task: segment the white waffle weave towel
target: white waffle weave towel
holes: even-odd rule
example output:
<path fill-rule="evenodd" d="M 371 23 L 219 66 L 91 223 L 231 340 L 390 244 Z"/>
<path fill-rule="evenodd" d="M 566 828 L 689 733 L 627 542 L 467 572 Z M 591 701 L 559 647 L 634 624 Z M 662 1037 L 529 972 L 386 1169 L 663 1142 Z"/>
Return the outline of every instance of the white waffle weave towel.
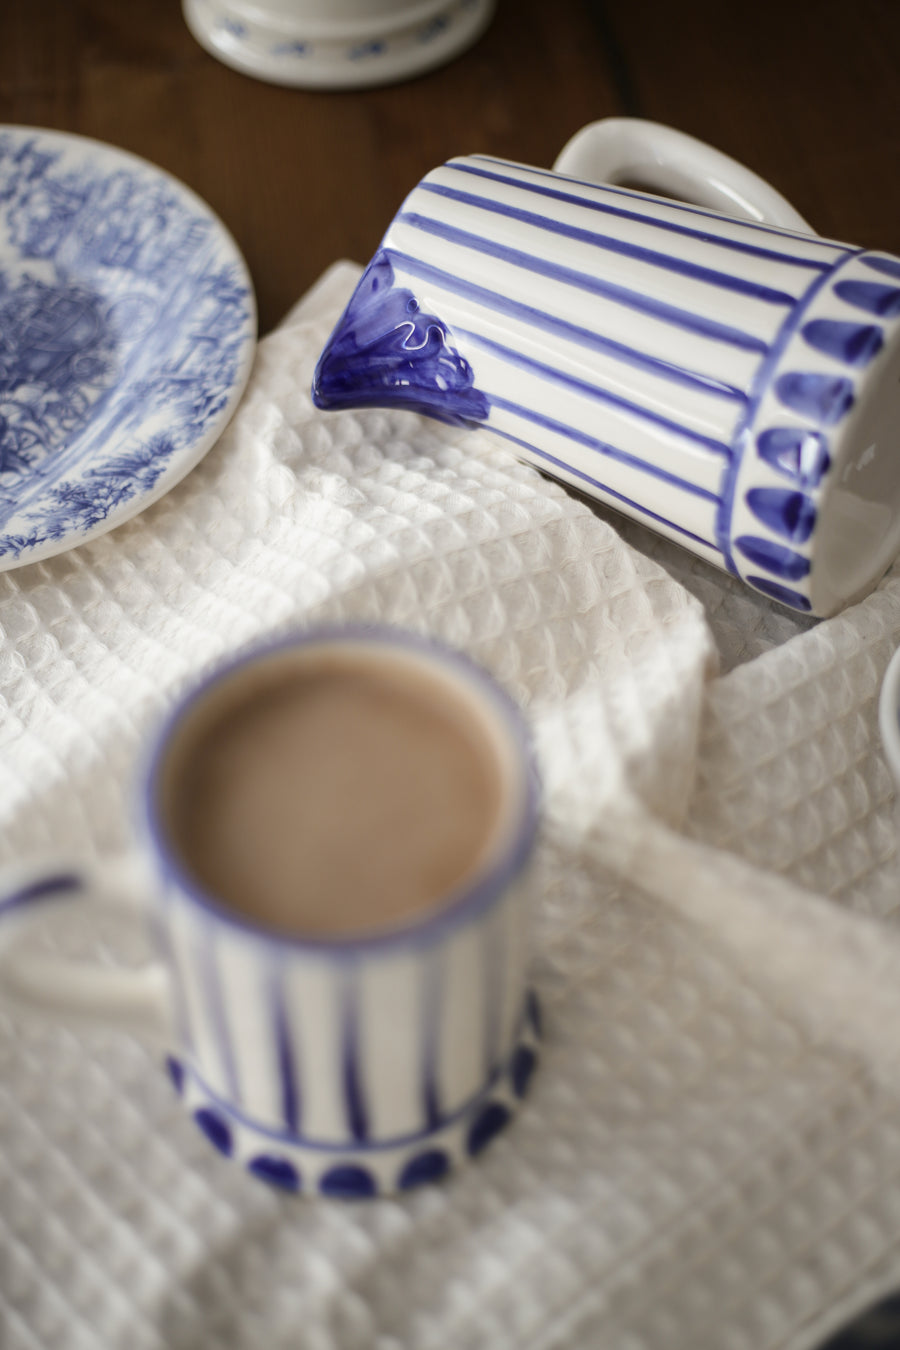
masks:
<path fill-rule="evenodd" d="M 333 269 L 262 345 L 239 414 L 204 462 L 165 499 L 117 531 L 63 556 L 0 576 L 0 859 L 13 862 L 51 850 L 91 858 L 129 845 L 129 786 L 145 734 L 175 695 L 211 662 L 256 638 L 319 619 L 375 619 L 425 630 L 471 652 L 526 706 L 537 737 L 548 797 L 533 934 L 535 976 L 549 1024 L 542 1065 L 521 1119 L 470 1168 L 444 1186 L 362 1205 L 283 1198 L 217 1156 L 186 1118 L 151 1054 L 126 1037 L 0 1019 L 0 1340 L 6 1350 L 222 1348 L 290 1350 L 802 1350 L 900 1275 L 900 1119 L 894 1047 L 900 1015 L 893 796 L 877 738 L 873 701 L 900 627 L 900 573 L 846 615 L 817 625 L 792 617 L 641 530 L 570 497 L 487 438 L 398 413 L 317 414 L 307 393 L 315 359 L 359 273 L 348 263 Z M 58 940 L 86 946 L 78 927 Z"/>

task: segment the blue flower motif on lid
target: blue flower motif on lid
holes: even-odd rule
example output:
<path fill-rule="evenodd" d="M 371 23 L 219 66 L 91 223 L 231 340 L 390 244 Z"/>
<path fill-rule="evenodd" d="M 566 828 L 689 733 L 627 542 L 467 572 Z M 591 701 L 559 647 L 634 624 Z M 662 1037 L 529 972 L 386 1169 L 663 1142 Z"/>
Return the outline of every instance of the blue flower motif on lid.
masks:
<path fill-rule="evenodd" d="M 348 50 L 347 55 L 350 60 L 356 61 L 382 55 L 386 51 L 386 46 L 384 42 L 377 40 L 374 40 L 356 45 Z"/>

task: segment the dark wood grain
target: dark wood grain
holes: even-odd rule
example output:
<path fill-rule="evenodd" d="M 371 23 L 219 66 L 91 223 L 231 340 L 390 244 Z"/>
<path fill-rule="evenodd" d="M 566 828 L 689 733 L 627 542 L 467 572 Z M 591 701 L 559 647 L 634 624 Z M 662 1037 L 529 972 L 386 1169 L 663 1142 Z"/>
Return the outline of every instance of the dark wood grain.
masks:
<path fill-rule="evenodd" d="M 638 115 L 669 123 L 713 143 L 769 179 L 822 235 L 900 253 L 900 6 L 890 0 L 865 0 L 852 6 L 834 1 L 734 4 L 698 0 L 677 9 L 649 0 L 610 0 L 603 8 L 618 43 L 627 55 Z"/>
<path fill-rule="evenodd" d="M 127 148 L 170 170 L 205 198 L 231 229 L 246 256 L 257 288 L 262 331 L 271 327 L 329 263 L 342 256 L 366 261 L 406 192 L 430 168 L 453 154 L 481 150 L 547 166 L 579 125 L 602 116 L 629 114 L 662 120 L 711 142 L 769 178 L 823 234 L 900 252 L 900 96 L 900 7 L 891 0 L 807 4 L 761 0 L 753 6 L 702 0 L 679 6 L 656 0 L 501 0 L 495 21 L 477 46 L 443 69 L 392 87 L 352 92 L 307 92 L 271 86 L 236 73 L 207 55 L 186 31 L 178 0 L 5 0 L 0 7 L 0 120 L 76 131 Z"/>

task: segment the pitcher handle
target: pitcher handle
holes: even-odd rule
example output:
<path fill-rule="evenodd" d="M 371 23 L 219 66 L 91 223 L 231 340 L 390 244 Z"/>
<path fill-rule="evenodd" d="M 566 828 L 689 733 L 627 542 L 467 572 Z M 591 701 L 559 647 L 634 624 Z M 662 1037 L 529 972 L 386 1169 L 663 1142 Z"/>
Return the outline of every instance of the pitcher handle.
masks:
<path fill-rule="evenodd" d="M 633 118 L 609 118 L 586 125 L 567 142 L 553 166 L 555 171 L 568 176 L 611 184 L 638 184 L 643 188 L 731 216 L 808 234 L 816 233 L 787 200 L 763 179 L 733 159 L 701 141 L 665 125 Z"/>
<path fill-rule="evenodd" d="M 159 1047 L 171 1045 L 172 1014 L 169 977 L 162 963 L 155 959 L 137 969 L 121 969 L 28 950 L 28 941 L 53 907 L 77 903 L 88 928 L 106 915 L 146 931 L 140 866 L 129 856 L 108 862 L 97 870 L 64 864 L 17 867 L 0 874 L 0 1005 L 13 1012 L 36 1013 L 70 1025 L 91 1025 L 127 1031 Z"/>

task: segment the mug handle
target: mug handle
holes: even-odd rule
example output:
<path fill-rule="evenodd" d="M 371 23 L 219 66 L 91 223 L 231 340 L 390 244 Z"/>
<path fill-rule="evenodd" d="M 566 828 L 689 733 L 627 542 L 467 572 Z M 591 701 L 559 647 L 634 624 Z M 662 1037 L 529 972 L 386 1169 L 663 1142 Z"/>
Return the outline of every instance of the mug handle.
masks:
<path fill-rule="evenodd" d="M 79 866 L 62 865 L 12 869 L 0 876 L 0 998 L 10 1011 L 41 1015 L 59 1021 L 124 1030 L 158 1046 L 171 1045 L 172 1018 L 169 976 L 161 961 L 154 960 L 136 969 L 119 969 L 26 950 L 27 941 L 45 920 L 49 906 L 78 902 L 86 919 L 112 916 L 146 932 L 137 861 L 131 856 L 108 862 L 95 872 Z"/>
<path fill-rule="evenodd" d="M 586 125 L 567 142 L 553 166 L 554 171 L 568 176 L 611 184 L 632 184 L 731 216 L 807 234 L 816 233 L 782 195 L 745 166 L 701 141 L 665 125 L 641 119 L 609 118 Z"/>

